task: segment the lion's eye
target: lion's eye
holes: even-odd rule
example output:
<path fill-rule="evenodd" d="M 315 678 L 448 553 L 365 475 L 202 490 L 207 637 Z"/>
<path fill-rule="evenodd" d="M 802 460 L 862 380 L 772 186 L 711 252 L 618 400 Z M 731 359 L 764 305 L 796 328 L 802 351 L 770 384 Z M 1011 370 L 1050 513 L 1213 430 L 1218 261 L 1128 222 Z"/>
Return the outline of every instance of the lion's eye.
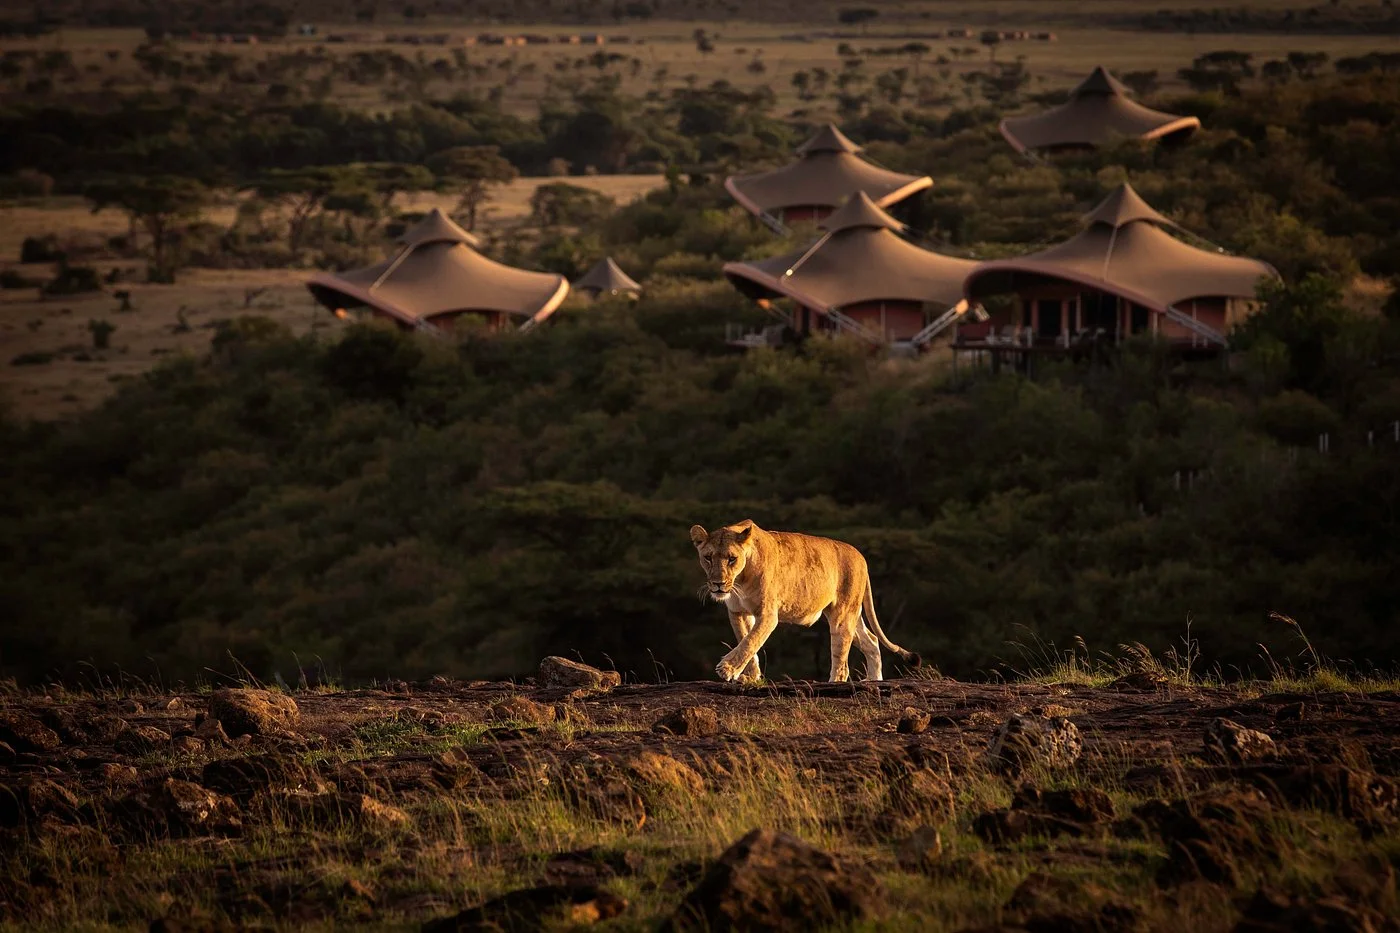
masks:
<path fill-rule="evenodd" d="M 733 557 L 729 557 L 727 562 L 731 567 L 737 563 L 737 558 Z"/>

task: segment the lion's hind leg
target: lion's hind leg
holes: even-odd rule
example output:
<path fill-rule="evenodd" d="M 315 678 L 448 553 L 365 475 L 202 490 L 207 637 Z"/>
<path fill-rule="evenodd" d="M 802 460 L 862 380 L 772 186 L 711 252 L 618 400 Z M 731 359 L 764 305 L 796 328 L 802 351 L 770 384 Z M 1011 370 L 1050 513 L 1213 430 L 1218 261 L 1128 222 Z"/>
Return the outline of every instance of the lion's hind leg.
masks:
<path fill-rule="evenodd" d="M 882 671 L 882 662 L 879 641 L 862 620 L 858 625 L 855 635 L 856 641 L 865 660 L 865 670 L 864 679 L 868 681 L 879 681 L 883 680 Z"/>

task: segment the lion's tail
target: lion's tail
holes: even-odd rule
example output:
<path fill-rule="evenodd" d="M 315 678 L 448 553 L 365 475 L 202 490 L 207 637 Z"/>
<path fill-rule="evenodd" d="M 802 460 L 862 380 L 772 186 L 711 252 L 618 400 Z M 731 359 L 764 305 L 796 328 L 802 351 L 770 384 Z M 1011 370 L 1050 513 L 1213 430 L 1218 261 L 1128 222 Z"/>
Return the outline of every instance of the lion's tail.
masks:
<path fill-rule="evenodd" d="M 880 627 L 874 608 L 872 586 L 867 578 L 863 599 L 862 608 L 865 621 L 871 631 L 877 638 L 883 647 L 899 656 L 907 664 L 912 667 L 919 667 L 922 662 L 920 655 L 902 648 L 889 640 Z"/>

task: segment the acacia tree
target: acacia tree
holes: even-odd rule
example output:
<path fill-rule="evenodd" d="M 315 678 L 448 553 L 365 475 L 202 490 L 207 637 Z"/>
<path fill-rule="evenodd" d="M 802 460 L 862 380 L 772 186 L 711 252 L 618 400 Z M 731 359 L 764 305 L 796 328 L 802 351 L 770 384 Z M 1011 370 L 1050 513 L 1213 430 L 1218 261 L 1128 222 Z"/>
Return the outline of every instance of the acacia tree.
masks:
<path fill-rule="evenodd" d="M 467 214 L 467 230 L 474 230 L 480 206 L 490 199 L 491 186 L 508 182 L 519 176 L 516 168 L 501 155 L 497 146 L 462 146 L 441 151 L 429 157 L 428 164 L 444 186 L 459 193 L 458 211 Z"/>
<path fill-rule="evenodd" d="M 338 190 L 350 187 L 347 168 L 343 166 L 313 166 L 294 170 L 273 169 L 251 186 L 251 190 L 260 198 L 274 203 L 288 211 L 288 247 L 294 254 L 300 251 L 309 222 L 323 210 L 326 199 Z"/>
<path fill-rule="evenodd" d="M 142 228 L 150 239 L 151 258 L 148 270 L 148 281 L 173 284 L 179 259 L 169 247 L 185 223 L 198 217 L 211 198 L 211 192 L 201 183 L 192 179 L 170 176 L 156 176 L 148 178 L 126 177 L 103 180 L 87 186 L 83 194 L 92 204 L 93 213 L 111 207 L 125 212 L 133 229 Z"/>

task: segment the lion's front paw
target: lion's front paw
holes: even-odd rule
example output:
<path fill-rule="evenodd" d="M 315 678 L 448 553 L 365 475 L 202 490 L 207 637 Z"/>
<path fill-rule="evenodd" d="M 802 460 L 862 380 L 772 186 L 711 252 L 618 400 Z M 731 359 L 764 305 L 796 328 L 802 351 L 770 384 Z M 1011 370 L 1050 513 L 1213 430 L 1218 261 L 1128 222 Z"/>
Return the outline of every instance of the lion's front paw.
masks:
<path fill-rule="evenodd" d="M 726 657 L 717 664 L 715 670 L 720 679 L 727 682 L 732 682 L 738 680 L 743 670 L 732 663 Z"/>

